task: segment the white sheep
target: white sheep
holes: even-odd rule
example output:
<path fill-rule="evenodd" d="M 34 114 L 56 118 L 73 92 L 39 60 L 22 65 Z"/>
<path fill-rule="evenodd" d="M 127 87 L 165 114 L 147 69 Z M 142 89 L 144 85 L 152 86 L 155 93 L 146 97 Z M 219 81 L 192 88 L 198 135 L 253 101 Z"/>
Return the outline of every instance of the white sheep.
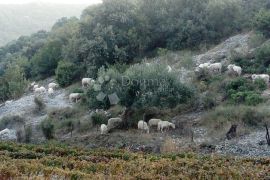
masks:
<path fill-rule="evenodd" d="M 267 85 L 268 85 L 269 81 L 269 75 L 267 74 L 262 74 L 256 75 L 258 74 L 254 74 L 250 77 L 252 77 L 253 82 L 258 79 L 260 79 L 264 80 Z"/>
<path fill-rule="evenodd" d="M 220 73 L 221 73 L 222 69 L 222 64 L 220 63 L 212 63 L 214 64 L 210 64 L 208 67 L 209 71 L 213 73 L 213 72 Z"/>
<path fill-rule="evenodd" d="M 148 123 L 149 124 L 149 128 L 150 128 L 154 126 L 156 126 L 157 127 L 159 122 L 163 120 L 160 119 L 150 119 Z"/>
<path fill-rule="evenodd" d="M 49 83 L 48 88 L 54 89 L 54 90 L 59 87 L 58 84 L 54 83 Z"/>
<path fill-rule="evenodd" d="M 82 85 L 83 87 L 87 87 L 93 85 L 95 81 L 96 80 L 94 80 L 91 78 L 83 78 L 82 81 Z"/>
<path fill-rule="evenodd" d="M 53 88 L 49 88 L 48 90 L 48 94 L 49 96 L 53 96 L 54 92 Z"/>
<path fill-rule="evenodd" d="M 75 102 L 76 104 L 81 97 L 81 94 L 79 93 L 71 93 L 69 96 L 70 103 L 71 102 Z"/>
<path fill-rule="evenodd" d="M 157 128 L 159 132 L 160 130 L 163 134 L 164 130 L 168 130 L 170 127 L 174 129 L 175 129 L 175 124 L 172 123 L 167 121 L 160 121 L 158 124 L 158 128 Z"/>
<path fill-rule="evenodd" d="M 168 65 L 167 67 L 167 71 L 170 72 L 172 72 L 172 67 Z"/>
<path fill-rule="evenodd" d="M 108 121 L 108 126 L 107 124 L 108 129 L 112 129 L 116 127 L 121 123 L 122 123 L 122 119 L 118 117 L 116 118 L 110 118 Z"/>
<path fill-rule="evenodd" d="M 37 83 L 35 81 L 31 83 L 30 86 L 32 87 Z"/>
<path fill-rule="evenodd" d="M 230 66 L 229 64 L 227 68 L 230 75 L 231 74 L 233 73 L 238 75 L 239 76 L 240 76 L 242 72 L 242 68 L 239 66 L 233 65 L 235 64 L 230 64 Z"/>
<path fill-rule="evenodd" d="M 33 90 L 35 91 L 35 89 L 39 88 L 39 84 L 38 86 L 37 84 L 33 86 Z"/>
<path fill-rule="evenodd" d="M 41 86 L 41 87 L 34 89 L 34 93 L 41 94 L 42 93 L 46 93 L 46 91 L 45 87 Z"/>
<path fill-rule="evenodd" d="M 13 101 L 14 100 L 9 100 L 5 102 L 5 105 L 8 105 L 12 103 Z"/>
<path fill-rule="evenodd" d="M 101 134 L 107 134 L 108 132 L 108 130 L 107 125 L 103 124 L 102 124 L 100 128 L 101 132 Z"/>
<path fill-rule="evenodd" d="M 149 133 L 149 128 L 146 122 L 142 120 L 141 119 L 138 123 L 138 129 L 140 130 L 147 131 L 145 132 Z"/>
<path fill-rule="evenodd" d="M 204 70 L 208 70 L 208 68 L 210 64 L 211 63 L 205 63 L 201 64 L 197 67 L 196 67 L 195 71 L 200 72 L 198 71 Z"/>

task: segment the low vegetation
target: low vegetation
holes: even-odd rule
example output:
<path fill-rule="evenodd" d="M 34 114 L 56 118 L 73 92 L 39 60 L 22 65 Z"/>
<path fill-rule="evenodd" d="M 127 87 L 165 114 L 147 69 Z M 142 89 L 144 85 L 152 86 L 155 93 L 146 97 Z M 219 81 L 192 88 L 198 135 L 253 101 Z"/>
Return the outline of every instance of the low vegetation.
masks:
<path fill-rule="evenodd" d="M 0 171 L 0 176 L 2 179 L 19 178 L 46 178 L 50 179 L 54 177 L 58 179 L 66 178 L 71 179 L 117 179 L 121 178 L 128 179 L 176 179 L 180 178 L 197 179 L 238 179 L 243 177 L 247 177 L 251 179 L 263 179 L 267 177 L 269 168 L 269 158 L 257 160 L 250 158 L 236 158 L 212 156 L 204 156 L 191 153 L 171 153 L 160 155 L 156 155 L 140 153 L 133 153 L 123 150 L 86 150 L 51 144 L 40 146 L 6 143 L 0 143 L 0 158 L 1 162 Z"/>

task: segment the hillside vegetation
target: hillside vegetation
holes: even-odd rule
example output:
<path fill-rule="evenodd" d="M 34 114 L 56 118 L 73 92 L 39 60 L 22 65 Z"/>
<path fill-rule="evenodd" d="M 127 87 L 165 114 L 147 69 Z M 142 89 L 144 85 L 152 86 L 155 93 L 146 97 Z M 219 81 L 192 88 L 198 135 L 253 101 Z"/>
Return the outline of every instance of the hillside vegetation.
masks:
<path fill-rule="evenodd" d="M 13 40 L 15 40 L 21 36 L 27 36 L 40 30 L 49 30 L 55 22 L 59 19 L 63 17 L 70 17 L 74 16 L 79 17 L 81 12 L 87 5 L 66 5 L 48 4 L 44 3 L 40 4 L 36 4 L 32 3 L 32 4 L 11 5 L 7 5 L 1 4 L 0 7 L 1 10 L 0 15 L 0 25 L 1 23 L 0 32 L 0 47 L 4 45 Z"/>
<path fill-rule="evenodd" d="M 114 150 L 110 151 L 104 150 L 96 150 L 92 151 L 51 144 L 41 146 L 37 146 L 8 143 L 0 143 L 0 158 L 1 162 L 0 169 L 0 175 L 1 179 L 19 178 L 35 178 L 78 179 L 157 179 L 177 179 L 181 178 L 186 179 L 240 179 L 244 177 L 247 179 L 261 179 L 267 177 L 269 170 L 269 158 L 257 160 L 251 159 L 195 155 L 192 153 L 184 153 L 159 155 L 139 153 L 133 153 L 123 150 Z"/>

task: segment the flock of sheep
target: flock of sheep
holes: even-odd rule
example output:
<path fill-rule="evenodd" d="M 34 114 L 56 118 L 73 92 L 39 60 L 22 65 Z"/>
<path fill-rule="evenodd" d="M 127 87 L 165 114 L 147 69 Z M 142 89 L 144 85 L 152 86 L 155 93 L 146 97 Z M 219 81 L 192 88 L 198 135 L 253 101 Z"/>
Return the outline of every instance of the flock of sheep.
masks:
<path fill-rule="evenodd" d="M 163 133 L 165 130 L 169 130 L 170 128 L 175 129 L 175 124 L 172 123 L 167 121 L 163 121 L 160 119 L 150 119 L 148 123 L 142 120 L 141 119 L 138 123 L 138 129 L 148 133 L 150 132 L 150 128 L 157 127 L 157 130 Z M 116 127 L 121 123 L 122 123 L 122 119 L 120 118 L 109 118 L 107 126 L 106 124 L 102 124 L 100 127 L 101 134 L 106 134 L 112 129 Z"/>
<path fill-rule="evenodd" d="M 59 86 L 57 83 L 49 83 L 48 86 L 48 90 L 45 90 L 47 89 L 43 86 L 39 86 L 36 82 L 32 82 L 30 86 L 35 94 L 45 94 L 47 92 L 49 96 L 53 96 L 54 92 Z"/>
<path fill-rule="evenodd" d="M 212 63 L 214 64 L 208 63 L 202 63 L 204 64 L 200 64 L 197 68 L 196 66 L 195 72 L 199 72 L 203 70 L 205 70 L 212 74 L 219 73 L 219 75 L 222 71 L 222 63 Z M 239 76 L 242 74 L 242 68 L 239 66 L 233 65 L 235 64 L 231 64 L 227 66 L 227 70 L 228 74 L 233 74 Z M 254 81 L 258 79 L 261 79 L 265 81 L 268 86 L 269 82 L 269 75 L 267 74 L 254 74 L 252 75 L 251 76 L 252 80 Z"/>

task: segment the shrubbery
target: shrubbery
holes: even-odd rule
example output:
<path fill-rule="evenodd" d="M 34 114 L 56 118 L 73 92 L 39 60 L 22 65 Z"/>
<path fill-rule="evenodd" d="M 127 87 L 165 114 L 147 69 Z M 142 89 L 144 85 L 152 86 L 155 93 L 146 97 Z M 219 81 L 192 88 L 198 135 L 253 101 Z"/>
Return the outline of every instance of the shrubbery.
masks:
<path fill-rule="evenodd" d="M 266 10 L 262 10 L 255 16 L 253 24 L 254 24 L 254 28 L 259 31 L 263 33 L 265 36 L 270 37 L 270 10 L 268 9 L 264 9 Z"/>
<path fill-rule="evenodd" d="M 51 119 L 44 119 L 46 120 L 42 121 L 41 125 L 41 129 L 45 138 L 49 140 L 54 138 L 55 128 L 53 123 Z"/>
<path fill-rule="evenodd" d="M 79 78 L 80 72 L 80 68 L 79 70 L 78 66 L 71 62 L 65 61 L 60 61 L 58 64 L 56 71 L 56 79 L 60 86 L 64 87 L 69 85 L 73 83 L 74 81 L 75 80 Z"/>
<path fill-rule="evenodd" d="M 264 81 L 262 80 L 258 80 L 254 83 L 250 80 L 240 77 L 240 78 L 235 79 L 228 82 L 227 81 L 226 88 L 226 93 L 227 97 L 232 103 L 237 104 L 256 105 L 263 102 L 263 99 L 260 94 L 263 89 L 264 91 L 267 87 Z"/>
<path fill-rule="evenodd" d="M 116 69 L 110 69 L 106 70 L 102 69 L 99 72 L 98 80 L 96 83 L 96 87 L 100 86 L 100 90 L 95 89 L 95 86 L 88 91 L 87 95 L 88 101 L 90 105 L 100 106 L 100 108 L 109 108 L 111 102 L 109 96 L 117 95 L 119 99 L 119 103 L 124 106 L 129 107 L 136 107 L 143 108 L 155 106 L 162 107 L 168 107 L 173 108 L 179 104 L 183 104 L 187 103 L 192 100 L 194 93 L 193 89 L 185 85 L 180 83 L 175 73 L 169 73 L 164 65 L 160 65 L 156 64 L 148 66 L 142 65 L 136 65 L 132 66 L 123 73 L 121 75 Z M 100 102 L 97 97 L 102 92 L 105 96 Z"/>
<path fill-rule="evenodd" d="M 3 77 L 0 77 L 0 102 L 12 98 L 16 98 L 22 95 L 24 92 L 27 86 L 27 82 L 25 78 L 24 73 L 21 67 L 17 65 L 10 64 L 7 68 L 5 72 Z"/>

